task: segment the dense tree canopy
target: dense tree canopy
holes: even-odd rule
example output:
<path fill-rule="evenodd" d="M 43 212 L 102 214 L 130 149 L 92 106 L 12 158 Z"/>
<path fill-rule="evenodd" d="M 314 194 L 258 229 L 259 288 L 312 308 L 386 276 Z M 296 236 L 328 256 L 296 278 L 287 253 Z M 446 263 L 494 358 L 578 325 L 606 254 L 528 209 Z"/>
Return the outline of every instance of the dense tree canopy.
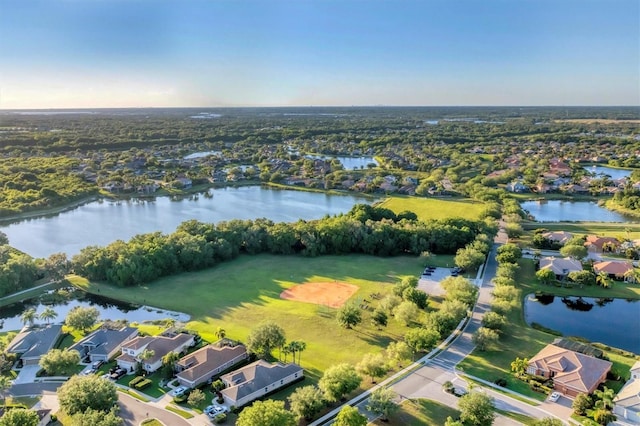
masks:
<path fill-rule="evenodd" d="M 60 387 L 57 393 L 61 408 L 69 415 L 86 412 L 87 408 L 103 412 L 108 412 L 113 407 L 117 400 L 117 396 L 115 384 L 107 380 L 95 375 L 79 376 L 77 375 L 72 377 Z"/>
<path fill-rule="evenodd" d="M 294 426 L 297 424 L 293 413 L 285 409 L 284 401 L 267 400 L 263 401 L 255 401 L 251 406 L 244 408 L 237 418 L 236 426 L 254 426 L 258 425 L 265 426 Z"/>

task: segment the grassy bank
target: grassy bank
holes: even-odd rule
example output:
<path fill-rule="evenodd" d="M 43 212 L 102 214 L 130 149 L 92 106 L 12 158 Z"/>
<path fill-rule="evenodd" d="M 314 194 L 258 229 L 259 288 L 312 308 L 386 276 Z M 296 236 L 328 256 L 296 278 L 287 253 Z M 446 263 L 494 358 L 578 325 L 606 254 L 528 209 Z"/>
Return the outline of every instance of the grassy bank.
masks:
<path fill-rule="evenodd" d="M 435 401 L 426 399 L 413 399 L 405 400 L 400 406 L 400 410 L 389 417 L 389 422 L 384 422 L 378 419 L 371 424 L 380 426 L 384 425 L 401 426 L 444 425 L 448 416 L 456 419 L 460 416 L 460 411 Z"/>
<path fill-rule="evenodd" d="M 633 223 L 582 222 L 547 222 L 543 223 L 537 222 L 523 222 L 522 225 L 525 230 L 534 230 L 540 228 L 544 228 L 550 231 L 565 231 L 573 233 L 586 235 L 589 234 L 594 234 L 602 236 L 609 236 L 619 238 L 637 239 L 640 238 L 640 226 Z"/>
<path fill-rule="evenodd" d="M 472 220 L 477 220 L 482 212 L 485 208 L 485 204 L 474 200 L 457 198 L 445 199 L 426 198 L 405 196 L 390 196 L 376 205 L 391 210 L 396 214 L 407 210 L 416 213 L 418 219 L 423 221 L 437 219 L 443 219 L 453 217 L 460 217 Z"/>
<path fill-rule="evenodd" d="M 418 257 L 404 257 L 382 258 L 356 255 L 309 258 L 286 256 L 259 255 L 245 256 L 204 271 L 182 274 L 162 279 L 148 285 L 130 288 L 120 288 L 103 284 L 91 283 L 79 277 L 70 277 L 71 283 L 90 292 L 130 302 L 183 312 L 192 316 L 187 328 L 198 331 L 207 340 L 214 341 L 217 327 L 223 327 L 230 338 L 244 341 L 252 327 L 266 319 L 272 320 L 284 328 L 289 340 L 304 340 L 308 347 L 301 355 L 301 364 L 315 380 L 328 366 L 341 362 L 357 363 L 365 353 L 381 351 L 391 340 L 400 339 L 408 328 L 390 319 L 388 327 L 380 331 L 370 324 L 368 311 L 364 312 L 362 324 L 349 331 L 339 326 L 335 319 L 335 310 L 314 304 L 282 300 L 279 296 L 282 291 L 299 283 L 318 281 L 339 281 L 357 285 L 359 289 L 352 299 L 369 299 L 373 307 L 376 303 L 369 298 L 372 293 L 384 294 L 391 291 L 391 285 L 401 277 L 418 274 L 423 268 Z"/>

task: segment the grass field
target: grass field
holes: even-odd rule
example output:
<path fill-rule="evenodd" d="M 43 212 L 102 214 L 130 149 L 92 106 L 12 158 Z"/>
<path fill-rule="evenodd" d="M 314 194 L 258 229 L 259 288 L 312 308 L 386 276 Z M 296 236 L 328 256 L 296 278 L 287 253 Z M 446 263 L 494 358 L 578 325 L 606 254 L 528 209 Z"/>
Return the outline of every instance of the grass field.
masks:
<path fill-rule="evenodd" d="M 283 290 L 299 283 L 319 281 L 339 281 L 357 285 L 359 289 L 352 299 L 368 299 L 372 307 L 376 302 L 369 297 L 373 293 L 386 293 L 391 291 L 391 285 L 404 276 L 419 274 L 423 267 L 417 257 L 403 257 L 383 258 L 356 255 L 307 258 L 288 256 L 259 255 L 241 257 L 208 270 L 169 277 L 141 287 L 123 288 L 93 283 L 79 277 L 70 277 L 71 283 L 88 291 L 122 300 L 186 313 L 192 316 L 186 327 L 199 332 L 205 340 L 214 341 L 216 329 L 220 327 L 225 329 L 229 338 L 244 341 L 251 329 L 266 319 L 274 321 L 285 329 L 288 340 L 304 340 L 308 347 L 301 355 L 301 363 L 314 382 L 327 367 L 340 362 L 357 363 L 365 353 L 381 351 L 390 341 L 400 339 L 408 328 L 390 319 L 388 327 L 379 332 L 370 324 L 368 311 L 363 314 L 363 323 L 351 330 L 342 329 L 336 322 L 334 309 L 301 302 L 283 300 L 278 296 Z"/>
<path fill-rule="evenodd" d="M 458 410 L 444 405 L 436 401 L 425 399 L 404 400 L 398 412 L 390 416 L 388 422 L 383 422 L 379 419 L 370 424 L 381 426 L 383 425 L 400 426 L 444 425 L 447 417 L 451 416 L 454 420 L 458 418 L 460 414 Z"/>
<path fill-rule="evenodd" d="M 396 214 L 407 210 L 416 213 L 418 219 L 423 221 L 437 219 L 443 219 L 453 217 L 460 217 L 472 220 L 478 220 L 481 213 L 485 208 L 486 204 L 468 199 L 439 199 L 404 196 L 391 196 L 378 203 L 375 206 L 386 208 L 391 210 Z"/>
<path fill-rule="evenodd" d="M 640 239 L 640 224 L 632 223 L 581 222 L 550 222 L 546 223 L 530 222 L 523 222 L 522 225 L 525 230 L 534 230 L 538 228 L 544 228 L 550 231 L 565 231 L 581 235 L 594 234 L 602 236 L 607 236 L 619 238 L 636 239 Z"/>

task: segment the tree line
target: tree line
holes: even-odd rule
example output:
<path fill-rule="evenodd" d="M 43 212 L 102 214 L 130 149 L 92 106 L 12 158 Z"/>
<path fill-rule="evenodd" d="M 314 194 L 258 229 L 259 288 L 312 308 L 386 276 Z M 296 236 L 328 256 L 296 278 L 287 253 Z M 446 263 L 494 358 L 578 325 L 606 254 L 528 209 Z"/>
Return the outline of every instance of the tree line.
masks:
<path fill-rule="evenodd" d="M 336 255 L 359 253 L 377 256 L 416 255 L 426 251 L 438 254 L 450 254 L 469 243 L 488 226 L 485 222 L 456 218 L 450 218 L 425 222 L 417 221 L 413 213 L 407 212 L 396 215 L 391 210 L 365 205 L 356 205 L 348 213 L 312 221 L 299 220 L 293 223 L 275 223 L 267 219 L 226 221 L 216 224 L 204 223 L 193 220 L 182 223 L 173 234 L 165 235 L 159 232 L 137 235 L 127 242 L 118 240 L 105 247 L 91 246 L 85 248 L 70 261 L 73 272 L 95 281 L 104 281 L 121 286 L 137 285 L 180 272 L 200 270 L 234 258 L 243 253 L 250 254 L 265 253 L 283 255 L 299 254 L 305 256 Z"/>

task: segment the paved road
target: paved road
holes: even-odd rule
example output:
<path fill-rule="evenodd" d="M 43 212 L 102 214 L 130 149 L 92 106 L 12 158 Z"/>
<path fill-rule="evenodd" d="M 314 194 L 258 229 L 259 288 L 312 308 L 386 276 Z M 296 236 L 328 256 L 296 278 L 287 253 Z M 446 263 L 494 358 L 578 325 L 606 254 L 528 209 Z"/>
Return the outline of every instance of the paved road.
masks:
<path fill-rule="evenodd" d="M 126 394 L 118 392 L 118 404 L 120 409 L 119 416 L 123 419 L 126 426 L 137 426 L 141 422 L 147 418 L 156 418 L 168 426 L 190 426 L 190 422 L 176 414 L 150 404 L 145 403 Z"/>

